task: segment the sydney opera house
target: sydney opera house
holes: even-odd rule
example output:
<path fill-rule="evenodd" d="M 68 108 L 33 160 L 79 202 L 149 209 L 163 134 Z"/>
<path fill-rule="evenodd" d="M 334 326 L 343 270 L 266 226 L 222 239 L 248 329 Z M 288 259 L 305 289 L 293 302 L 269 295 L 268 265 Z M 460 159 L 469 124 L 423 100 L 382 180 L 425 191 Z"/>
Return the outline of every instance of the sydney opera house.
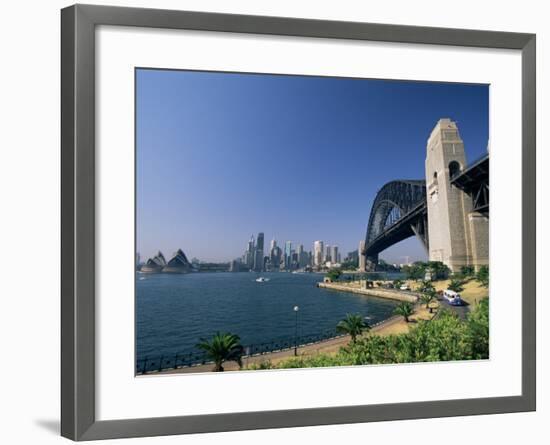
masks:
<path fill-rule="evenodd" d="M 184 252 L 180 249 L 174 254 L 172 259 L 165 265 L 161 272 L 168 273 L 188 273 L 191 269 L 191 265 L 186 256 Z"/>
<path fill-rule="evenodd" d="M 160 250 L 155 257 L 149 258 L 145 264 L 141 266 L 140 272 L 145 273 L 187 273 L 191 271 L 192 267 L 185 254 L 181 249 L 179 249 L 167 263 L 164 256 Z"/>

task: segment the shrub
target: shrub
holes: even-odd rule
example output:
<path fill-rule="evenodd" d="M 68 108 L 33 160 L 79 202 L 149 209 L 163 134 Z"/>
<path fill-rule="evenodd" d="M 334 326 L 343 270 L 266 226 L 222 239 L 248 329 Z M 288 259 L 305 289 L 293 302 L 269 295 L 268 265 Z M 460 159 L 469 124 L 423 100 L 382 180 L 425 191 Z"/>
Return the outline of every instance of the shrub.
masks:
<path fill-rule="evenodd" d="M 286 360 L 278 364 L 277 368 L 297 368 L 402 363 L 481 359 L 487 359 L 489 355 L 489 299 L 484 299 L 472 310 L 466 320 L 461 320 L 453 313 L 449 311 L 442 311 L 439 317 L 430 321 L 419 321 L 418 325 L 405 334 L 385 336 L 372 335 L 367 337 L 363 337 L 343 348 L 335 355 L 320 354 L 312 357 L 297 357 Z"/>
<path fill-rule="evenodd" d="M 487 266 L 481 266 L 479 270 L 476 275 L 476 278 L 483 286 L 488 287 L 489 283 L 489 267 Z"/>

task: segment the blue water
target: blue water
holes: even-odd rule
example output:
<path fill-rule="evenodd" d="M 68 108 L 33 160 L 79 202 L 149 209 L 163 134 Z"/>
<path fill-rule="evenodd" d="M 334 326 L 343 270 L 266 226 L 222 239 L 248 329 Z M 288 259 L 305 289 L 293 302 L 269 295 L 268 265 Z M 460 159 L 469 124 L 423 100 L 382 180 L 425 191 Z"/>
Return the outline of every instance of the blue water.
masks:
<path fill-rule="evenodd" d="M 182 275 L 159 274 L 153 275 L 137 274 L 136 301 L 137 361 L 147 357 L 183 352 L 194 349 L 200 338 L 208 338 L 218 331 L 238 334 L 243 345 L 266 343 L 279 338 L 293 338 L 295 329 L 296 316 L 293 310 L 295 305 L 299 306 L 298 319 L 298 335 L 303 336 L 334 330 L 337 323 L 348 313 L 359 313 L 366 317 L 368 322 L 373 324 L 391 316 L 396 303 L 392 301 L 349 293 L 338 292 L 317 288 L 316 283 L 323 280 L 320 274 L 261 273 L 271 281 L 260 283 L 256 282 L 257 275 L 253 273 L 229 273 L 194 273 Z"/>

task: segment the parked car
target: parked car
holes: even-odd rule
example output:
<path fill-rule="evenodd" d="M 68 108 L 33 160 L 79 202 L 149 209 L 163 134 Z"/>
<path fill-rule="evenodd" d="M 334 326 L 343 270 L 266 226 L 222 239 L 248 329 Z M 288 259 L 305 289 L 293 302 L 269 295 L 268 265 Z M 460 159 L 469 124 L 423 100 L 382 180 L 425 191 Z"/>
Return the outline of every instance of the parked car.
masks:
<path fill-rule="evenodd" d="M 447 300 L 449 304 L 455 306 L 459 306 L 463 305 L 463 301 L 460 296 L 460 294 L 454 291 L 448 289 L 443 292 L 443 296 L 445 300 Z"/>
<path fill-rule="evenodd" d="M 408 285 L 404 284 L 400 286 L 400 290 L 404 290 L 406 291 L 410 290 L 410 287 Z"/>

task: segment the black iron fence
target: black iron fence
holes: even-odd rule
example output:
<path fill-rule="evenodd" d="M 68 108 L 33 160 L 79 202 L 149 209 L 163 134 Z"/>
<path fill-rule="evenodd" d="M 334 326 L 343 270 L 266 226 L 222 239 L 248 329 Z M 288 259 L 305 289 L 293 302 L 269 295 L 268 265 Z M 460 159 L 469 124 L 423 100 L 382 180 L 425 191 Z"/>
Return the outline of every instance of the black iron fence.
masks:
<path fill-rule="evenodd" d="M 209 364 L 213 362 L 205 351 L 195 349 L 183 351 L 173 354 L 167 354 L 156 356 L 147 356 L 142 359 L 138 359 L 136 363 L 136 374 L 144 374 L 164 371 L 166 370 L 183 368 Z M 243 358 L 258 356 L 264 354 L 290 350 L 296 347 L 302 347 L 332 339 L 340 338 L 346 336 L 334 330 L 330 330 L 315 334 L 303 335 L 296 337 L 284 337 L 263 343 L 251 344 L 244 347 L 244 353 Z M 371 325 L 372 328 L 396 317 L 391 317 L 390 319 L 381 321 Z"/>
<path fill-rule="evenodd" d="M 206 352 L 197 349 L 193 349 L 172 354 L 167 354 L 153 357 L 147 356 L 142 359 L 138 359 L 136 365 L 136 374 L 144 374 L 152 372 L 159 372 L 170 369 L 175 369 L 195 366 L 213 363 Z M 278 338 L 269 342 L 245 345 L 243 358 L 256 356 L 264 354 L 289 350 L 295 347 L 300 347 L 344 336 L 334 330 L 321 333 L 291 337 Z"/>

